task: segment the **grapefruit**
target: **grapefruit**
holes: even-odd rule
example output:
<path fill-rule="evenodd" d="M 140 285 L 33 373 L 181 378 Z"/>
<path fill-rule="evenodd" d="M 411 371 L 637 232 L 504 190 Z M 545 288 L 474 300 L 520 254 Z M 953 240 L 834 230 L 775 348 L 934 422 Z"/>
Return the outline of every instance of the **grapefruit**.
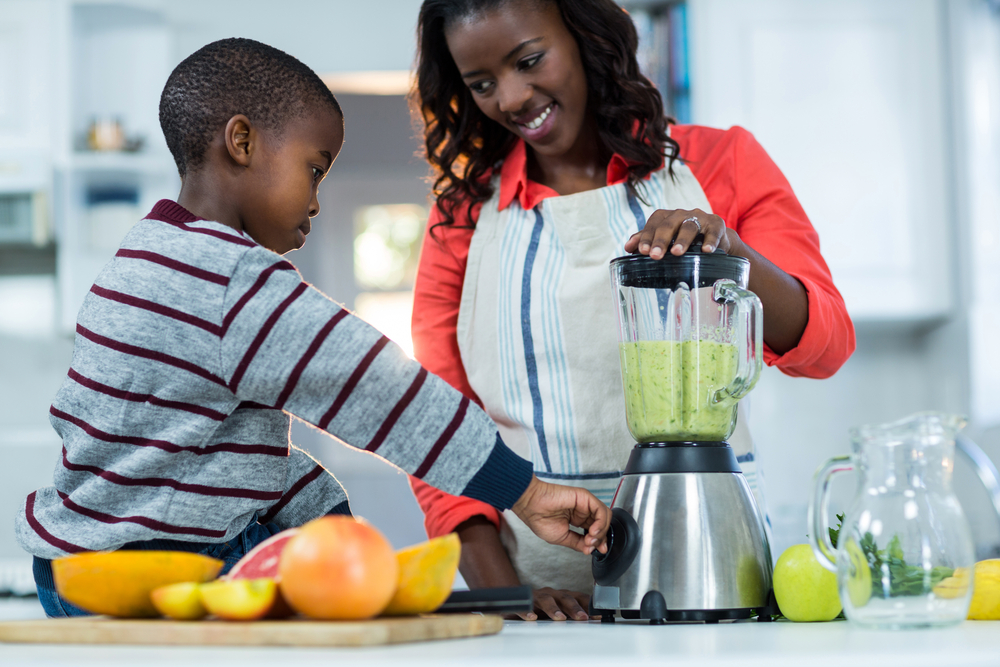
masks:
<path fill-rule="evenodd" d="M 241 558 L 225 577 L 231 580 L 269 578 L 277 580 L 278 576 L 278 567 L 281 553 L 288 541 L 299 532 L 299 528 L 291 528 L 274 535 L 258 545 Z"/>
<path fill-rule="evenodd" d="M 298 612 L 316 619 L 366 619 L 376 616 L 386 608 L 396 590 L 399 574 L 399 562 L 390 544 L 379 531 L 367 523 L 351 517 L 330 515 L 318 518 L 302 526 L 297 534 L 289 540 L 281 554 L 278 572 L 281 592 L 285 600 Z"/>

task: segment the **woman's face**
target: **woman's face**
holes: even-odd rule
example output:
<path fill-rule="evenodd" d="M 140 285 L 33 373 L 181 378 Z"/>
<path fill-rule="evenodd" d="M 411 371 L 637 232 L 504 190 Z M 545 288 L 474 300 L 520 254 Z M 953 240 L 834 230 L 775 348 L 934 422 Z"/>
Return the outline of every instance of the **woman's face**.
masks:
<path fill-rule="evenodd" d="M 513 0 L 492 11 L 462 19 L 449 26 L 445 33 L 448 47 L 462 77 L 477 104 L 484 114 L 524 140 L 540 155 L 555 157 L 567 154 L 578 142 L 587 117 L 587 82 L 577 43 L 566 27 L 554 2 L 540 6 L 532 2 Z"/>

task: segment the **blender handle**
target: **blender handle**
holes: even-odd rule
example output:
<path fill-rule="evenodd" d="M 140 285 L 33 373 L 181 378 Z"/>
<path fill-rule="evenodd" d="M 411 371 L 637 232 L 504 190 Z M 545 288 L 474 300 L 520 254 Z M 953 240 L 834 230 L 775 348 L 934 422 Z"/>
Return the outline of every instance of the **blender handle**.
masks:
<path fill-rule="evenodd" d="M 835 474 L 854 470 L 852 456 L 841 456 L 829 459 L 817 471 L 814 478 L 814 492 L 809 506 L 807 522 L 809 542 L 817 561 L 825 568 L 836 573 L 836 550 L 830 537 L 827 519 L 829 511 L 829 489 L 831 478 Z"/>
<path fill-rule="evenodd" d="M 746 341 L 750 354 L 738 353 L 736 376 L 728 385 L 716 391 L 712 401 L 717 404 L 731 405 L 747 395 L 757 382 L 763 365 L 762 354 L 763 347 L 762 332 L 763 317 L 761 302 L 755 294 L 740 287 L 733 280 L 718 280 L 714 285 L 713 298 L 716 302 L 735 303 L 735 318 L 738 322 L 736 335 L 738 341 Z"/>

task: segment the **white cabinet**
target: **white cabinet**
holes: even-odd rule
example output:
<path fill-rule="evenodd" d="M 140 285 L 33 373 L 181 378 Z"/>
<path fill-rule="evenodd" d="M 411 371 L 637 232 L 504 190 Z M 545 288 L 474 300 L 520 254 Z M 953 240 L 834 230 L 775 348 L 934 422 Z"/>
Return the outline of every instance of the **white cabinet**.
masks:
<path fill-rule="evenodd" d="M 176 169 L 163 139 L 158 120 L 159 95 L 172 68 L 173 33 L 163 13 L 132 3 L 110 3 L 73 0 L 65 5 L 67 20 L 65 58 L 68 75 L 67 156 L 57 167 L 57 192 L 61 226 L 58 238 L 57 271 L 60 300 L 59 322 L 63 331 L 72 332 L 78 309 L 101 268 L 111 259 L 129 227 L 147 213 L 159 198 L 175 198 L 179 185 Z M 86 143 L 87 130 L 94 121 L 119 122 L 128 139 L 141 141 L 142 148 L 133 152 L 88 150 Z"/>
<path fill-rule="evenodd" d="M 953 306 L 954 284 L 950 259 L 956 223 L 948 202 L 949 182 L 942 43 L 943 23 L 936 0 L 755 0 L 689 0 L 693 122 L 718 127 L 741 125 L 752 132 L 784 172 L 820 234 L 822 250 L 854 321 L 927 321 L 946 317 Z"/>

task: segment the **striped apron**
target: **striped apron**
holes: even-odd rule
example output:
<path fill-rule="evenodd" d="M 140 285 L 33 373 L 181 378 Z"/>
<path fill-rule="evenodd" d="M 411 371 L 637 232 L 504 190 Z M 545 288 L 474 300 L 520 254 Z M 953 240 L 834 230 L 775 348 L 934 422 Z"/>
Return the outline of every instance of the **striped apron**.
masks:
<path fill-rule="evenodd" d="M 662 169 L 641 184 L 638 198 L 622 184 L 546 199 L 532 210 L 524 210 L 517 201 L 498 212 L 498 183 L 494 183 L 494 195 L 483 207 L 470 245 L 457 326 L 459 350 L 470 383 L 507 444 L 518 454 L 532 461 L 536 476 L 544 480 L 588 489 L 609 505 L 635 441 L 627 430 L 619 357 L 616 311 L 610 281 L 609 260 L 624 254 L 623 244 L 658 209 L 711 209 L 705 194 L 688 167 L 675 160 L 673 179 Z M 589 556 L 548 544 L 537 537 L 510 511 L 504 512 L 500 537 L 523 584 L 589 592 L 593 585 Z M 740 402 L 737 428 L 730 441 L 761 509 L 765 511 L 753 442 L 746 427 L 747 398 Z"/>

